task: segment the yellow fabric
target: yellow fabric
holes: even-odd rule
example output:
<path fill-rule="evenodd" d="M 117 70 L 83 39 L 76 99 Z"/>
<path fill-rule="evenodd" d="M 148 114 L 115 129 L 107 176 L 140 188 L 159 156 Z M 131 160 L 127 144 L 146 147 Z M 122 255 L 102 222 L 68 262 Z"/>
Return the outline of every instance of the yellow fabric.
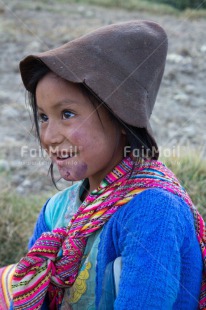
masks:
<path fill-rule="evenodd" d="M 11 300 L 12 300 L 11 286 L 13 274 L 15 270 L 16 265 L 14 263 L 13 265 L 9 265 L 0 269 L 0 310 L 5 310 L 9 309 Z"/>

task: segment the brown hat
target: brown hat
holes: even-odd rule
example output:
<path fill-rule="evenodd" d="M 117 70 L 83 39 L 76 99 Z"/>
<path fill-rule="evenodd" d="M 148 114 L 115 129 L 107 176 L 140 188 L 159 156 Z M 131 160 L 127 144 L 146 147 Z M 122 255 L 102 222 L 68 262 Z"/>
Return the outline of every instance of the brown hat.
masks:
<path fill-rule="evenodd" d="M 146 128 L 152 138 L 152 131 L 149 122 L 164 71 L 168 43 L 166 34 L 162 28 L 156 23 L 149 21 L 137 21 L 132 21 L 109 25 L 98 29 L 90 33 L 52 50 L 34 55 L 30 55 L 20 62 L 20 70 L 23 82 L 27 90 L 31 91 L 30 79 L 32 75 L 38 67 L 39 59 L 52 71 L 59 76 L 71 82 L 79 83 L 83 83 L 96 95 L 123 121 L 127 124 L 137 127 Z"/>

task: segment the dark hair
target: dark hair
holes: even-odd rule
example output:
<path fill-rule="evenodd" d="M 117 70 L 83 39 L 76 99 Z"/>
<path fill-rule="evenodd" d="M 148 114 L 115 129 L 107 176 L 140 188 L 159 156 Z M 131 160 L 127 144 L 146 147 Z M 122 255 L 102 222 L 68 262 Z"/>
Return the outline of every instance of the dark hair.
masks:
<path fill-rule="evenodd" d="M 133 156 L 134 159 L 158 159 L 159 155 L 158 147 L 154 139 L 150 136 L 145 128 L 138 128 L 127 124 L 117 117 L 107 106 L 103 101 L 92 92 L 92 90 L 87 87 L 87 85 L 80 83 L 79 85 L 83 93 L 88 96 L 88 97 L 96 109 L 101 103 L 105 106 L 113 119 L 119 123 L 121 127 L 125 130 L 127 139 L 127 146 L 130 147 L 130 152 L 133 153 L 137 150 L 138 156 Z M 29 80 L 29 87 L 32 91 L 28 92 L 29 100 L 29 104 L 31 107 L 33 112 L 33 116 L 36 133 L 41 146 L 39 127 L 37 112 L 36 95 L 36 88 L 39 81 L 47 74 L 52 71 L 40 60 L 36 63 L 35 69 L 32 74 Z M 54 178 L 53 169 L 53 164 L 51 163 L 49 170 L 53 182 L 56 187 Z M 98 108 L 97 111 L 98 114 Z"/>
<path fill-rule="evenodd" d="M 157 160 L 159 156 L 159 150 L 157 145 L 154 139 L 150 136 L 145 128 L 140 128 L 136 127 L 123 123 L 122 124 L 122 125 L 125 130 L 127 138 L 128 144 L 129 145 L 134 158 L 138 153 L 138 157 L 142 158 L 143 159 L 152 159 Z M 135 156 L 135 151 L 137 151 L 137 153 Z"/>

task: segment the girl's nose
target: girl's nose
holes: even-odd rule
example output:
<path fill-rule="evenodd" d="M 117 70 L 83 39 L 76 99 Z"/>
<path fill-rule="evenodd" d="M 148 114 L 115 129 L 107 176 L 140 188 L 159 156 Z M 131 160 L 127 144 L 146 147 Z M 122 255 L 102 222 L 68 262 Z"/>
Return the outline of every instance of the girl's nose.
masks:
<path fill-rule="evenodd" d="M 60 127 L 57 123 L 57 122 L 49 120 L 48 125 L 47 123 L 44 129 L 43 127 L 40 131 L 40 133 L 41 143 L 48 146 L 51 145 L 57 145 L 61 143 L 63 139 L 63 135 L 61 133 Z"/>

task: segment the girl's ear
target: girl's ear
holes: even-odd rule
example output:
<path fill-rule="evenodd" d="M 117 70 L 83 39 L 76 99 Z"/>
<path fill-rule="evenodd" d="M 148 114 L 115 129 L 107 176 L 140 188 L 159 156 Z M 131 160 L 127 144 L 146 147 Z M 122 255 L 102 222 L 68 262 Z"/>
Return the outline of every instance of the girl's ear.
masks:
<path fill-rule="evenodd" d="M 126 132 L 124 128 L 122 128 L 121 131 L 122 134 L 125 135 L 126 135 Z"/>

